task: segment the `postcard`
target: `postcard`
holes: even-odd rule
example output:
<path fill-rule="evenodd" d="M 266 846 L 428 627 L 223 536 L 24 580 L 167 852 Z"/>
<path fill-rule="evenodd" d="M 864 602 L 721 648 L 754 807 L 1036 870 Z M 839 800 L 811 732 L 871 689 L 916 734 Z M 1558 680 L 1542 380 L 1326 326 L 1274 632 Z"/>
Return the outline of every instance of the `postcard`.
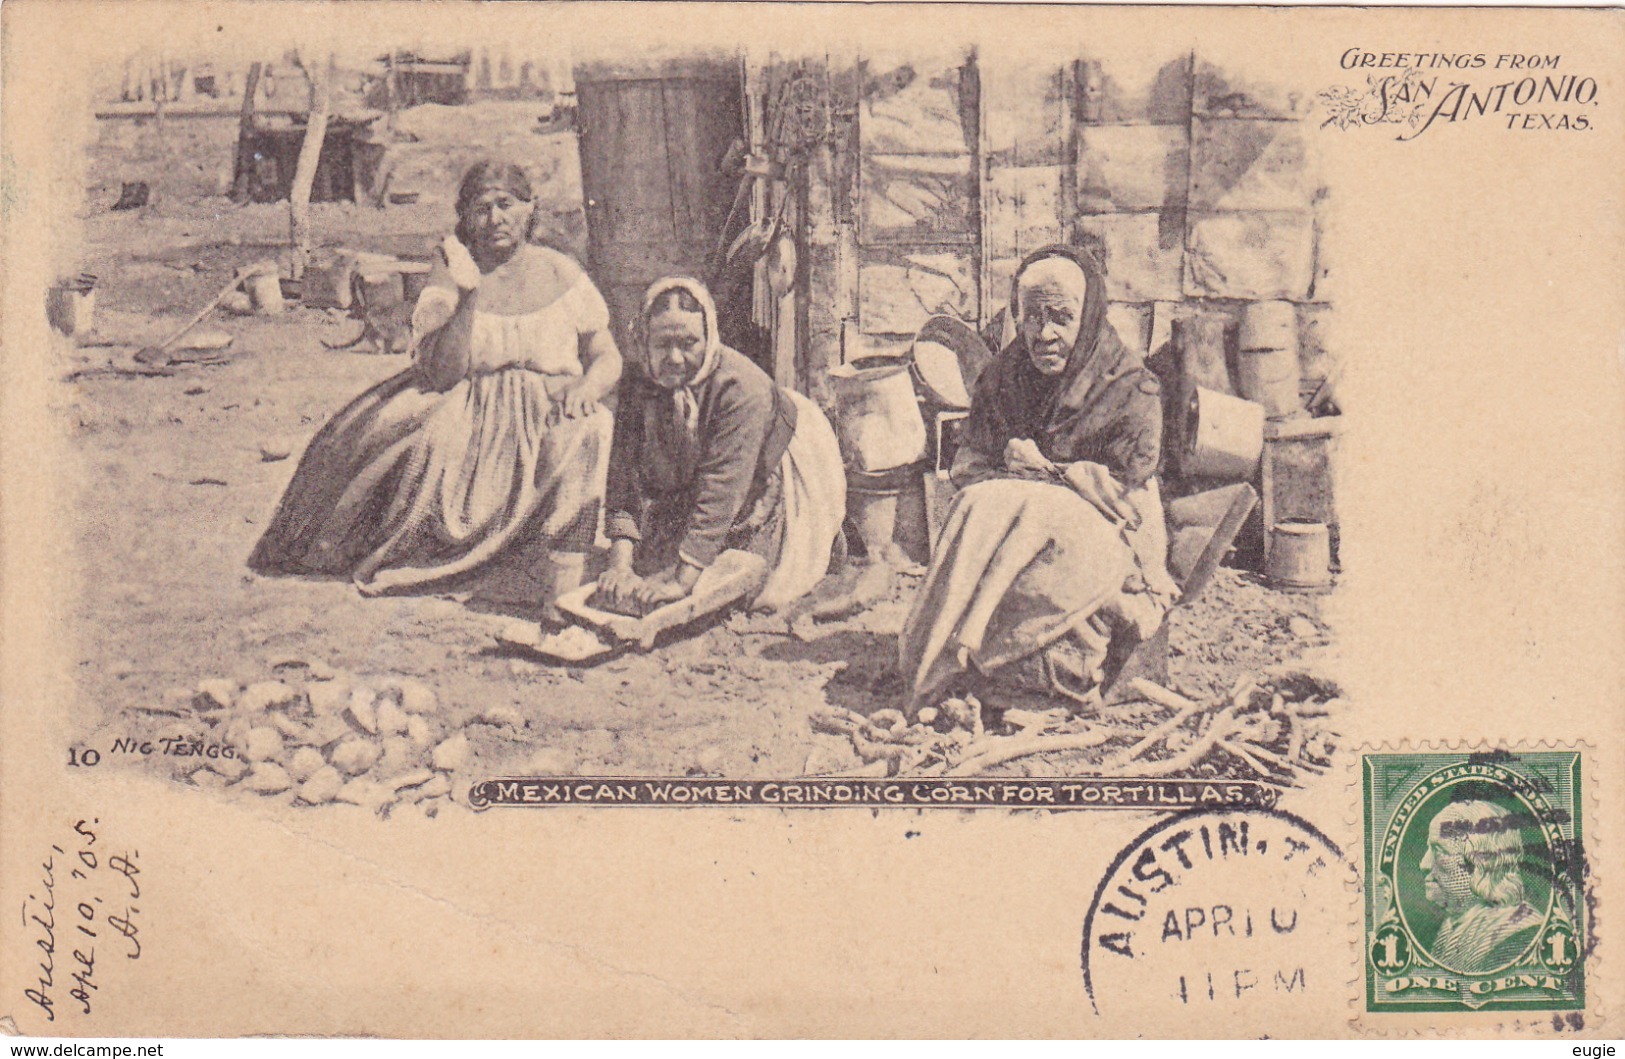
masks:
<path fill-rule="evenodd" d="M 0 504 L 0 1018 L 32 1036 L 1570 1038 L 1619 1036 L 1625 989 L 1610 911 L 1625 895 L 1625 84 L 1620 10 L 747 3 L 13 2 L 4 9 Z"/>

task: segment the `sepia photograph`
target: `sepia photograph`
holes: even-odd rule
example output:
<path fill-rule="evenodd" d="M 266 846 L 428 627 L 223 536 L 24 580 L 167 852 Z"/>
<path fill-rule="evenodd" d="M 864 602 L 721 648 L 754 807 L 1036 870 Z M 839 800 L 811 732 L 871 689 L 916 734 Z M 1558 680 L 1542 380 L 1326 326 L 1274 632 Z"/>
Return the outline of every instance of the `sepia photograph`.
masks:
<path fill-rule="evenodd" d="M 1286 786 L 1325 771 L 1337 744 L 1342 692 L 1315 662 L 1334 642 L 1322 608 L 1340 573 L 1336 500 L 1339 349 L 1308 97 L 1187 50 L 1122 49 L 1040 64 L 965 48 L 794 58 L 743 49 L 596 60 L 448 41 L 434 53 L 133 54 L 98 85 L 82 206 L 83 256 L 52 293 L 79 482 L 76 544 L 89 561 L 79 607 L 81 752 L 231 795 L 427 814 L 456 810 L 475 776 L 842 777 L 1157 777 Z"/>
<path fill-rule="evenodd" d="M 38 1036 L 477 1038 L 1589 1038 L 1617 1033 L 1622 977 L 1605 932 L 1621 853 L 1625 600 L 1624 129 L 1619 11 L 979 4 L 17 1 L 5 8 L 0 549 L 0 901 L 20 915 L 0 946 L 0 1028 Z"/>

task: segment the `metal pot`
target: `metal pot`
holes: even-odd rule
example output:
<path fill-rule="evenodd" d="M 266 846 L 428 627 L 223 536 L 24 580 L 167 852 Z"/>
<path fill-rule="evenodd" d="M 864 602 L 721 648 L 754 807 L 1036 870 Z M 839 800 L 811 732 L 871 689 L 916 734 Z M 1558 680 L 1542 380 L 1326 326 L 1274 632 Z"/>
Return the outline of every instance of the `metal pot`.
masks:
<path fill-rule="evenodd" d="M 1266 566 L 1267 579 L 1273 585 L 1286 588 L 1323 588 L 1331 583 L 1329 530 L 1326 524 L 1309 520 L 1287 519 L 1272 527 Z"/>
<path fill-rule="evenodd" d="M 1180 461 L 1180 470 L 1186 475 L 1240 481 L 1251 479 L 1258 469 L 1263 450 L 1263 432 L 1266 410 L 1256 403 L 1197 386 L 1190 399 L 1186 429 L 1187 446 Z"/>
<path fill-rule="evenodd" d="M 829 372 L 835 382 L 838 413 L 838 426 L 849 467 L 864 473 L 887 471 L 924 460 L 927 450 L 926 430 L 906 360 L 892 357 L 870 357 L 836 367 Z"/>

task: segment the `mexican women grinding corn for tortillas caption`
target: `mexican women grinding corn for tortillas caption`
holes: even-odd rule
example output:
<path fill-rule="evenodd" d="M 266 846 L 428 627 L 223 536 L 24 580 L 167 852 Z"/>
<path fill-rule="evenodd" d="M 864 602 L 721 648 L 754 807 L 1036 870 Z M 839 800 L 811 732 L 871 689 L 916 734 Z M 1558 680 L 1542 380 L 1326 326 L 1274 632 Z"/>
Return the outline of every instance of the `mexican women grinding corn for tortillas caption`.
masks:
<path fill-rule="evenodd" d="M 1159 383 L 1107 322 L 1104 269 L 1089 251 L 1053 245 L 1024 259 L 1014 281 L 1011 308 L 1018 334 L 978 378 L 965 433 L 950 474 L 960 489 L 900 639 L 900 660 L 913 711 L 955 696 L 976 696 L 986 706 L 1042 704 L 1058 696 L 1082 706 L 1097 701 L 1109 646 L 1154 634 L 1178 592 L 1166 569 L 1167 542 L 1155 473 L 1160 455 L 1162 414 Z"/>
<path fill-rule="evenodd" d="M 413 316 L 413 365 L 356 398 L 314 437 L 249 565 L 261 573 L 347 575 L 367 594 L 467 590 L 490 601 L 542 607 L 578 584 L 599 525 L 612 420 L 600 402 L 612 392 L 622 371 L 604 300 L 580 267 L 563 254 L 528 242 L 534 207 L 531 185 L 519 166 L 495 161 L 473 165 L 458 189 L 456 234 L 445 239 Z"/>
<path fill-rule="evenodd" d="M 620 390 L 609 469 L 606 532 L 612 543 L 608 567 L 598 586 L 606 598 L 647 610 L 688 597 L 701 575 L 727 549 L 740 549 L 767 560 L 767 580 L 751 602 L 758 609 L 780 609 L 810 591 L 825 574 L 845 513 L 845 474 L 835 434 L 822 412 L 808 398 L 778 386 L 759 366 L 720 341 L 716 308 L 706 287 L 692 279 L 670 278 L 655 283 L 646 293 L 637 329 L 637 347 Z"/>

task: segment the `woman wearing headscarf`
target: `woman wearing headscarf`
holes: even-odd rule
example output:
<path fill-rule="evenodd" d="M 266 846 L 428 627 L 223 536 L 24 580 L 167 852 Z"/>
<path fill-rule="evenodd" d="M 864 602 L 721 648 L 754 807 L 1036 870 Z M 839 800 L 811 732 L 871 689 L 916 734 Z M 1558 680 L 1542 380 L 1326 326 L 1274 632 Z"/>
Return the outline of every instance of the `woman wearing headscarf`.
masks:
<path fill-rule="evenodd" d="M 1080 706 L 1096 702 L 1107 653 L 1113 642 L 1130 644 L 1155 632 L 1178 591 L 1166 571 L 1166 538 L 1155 474 L 1160 454 L 1162 412 L 1159 383 L 1106 321 L 1105 273 L 1091 252 L 1052 245 L 1024 259 L 1013 282 L 1011 314 L 1018 324 L 1015 337 L 979 377 L 951 477 L 960 489 L 900 639 L 900 657 L 914 709 L 971 694 L 993 707 L 1058 700 Z"/>
<path fill-rule="evenodd" d="M 820 409 L 803 395 L 781 388 L 753 362 L 720 341 L 716 308 L 706 287 L 691 278 L 668 278 L 655 283 L 645 296 L 637 330 L 639 348 L 621 388 L 610 461 L 606 529 L 611 542 L 610 561 L 599 588 L 613 599 L 648 609 L 687 597 L 703 572 L 726 549 L 742 549 L 768 561 L 768 578 L 752 604 L 759 609 L 779 609 L 810 591 L 824 575 L 845 514 L 845 475 L 835 434 Z"/>
<path fill-rule="evenodd" d="M 601 515 L 612 416 L 599 404 L 615 386 L 622 370 L 604 301 L 586 274 L 567 256 L 529 242 L 535 195 L 522 168 L 491 160 L 470 167 L 458 190 L 456 232 L 444 240 L 412 318 L 412 366 L 363 394 L 336 415 L 312 440 L 249 564 L 262 573 L 350 576 L 364 594 L 467 590 L 493 601 L 544 606 L 579 582 L 586 554 L 594 544 Z"/>

